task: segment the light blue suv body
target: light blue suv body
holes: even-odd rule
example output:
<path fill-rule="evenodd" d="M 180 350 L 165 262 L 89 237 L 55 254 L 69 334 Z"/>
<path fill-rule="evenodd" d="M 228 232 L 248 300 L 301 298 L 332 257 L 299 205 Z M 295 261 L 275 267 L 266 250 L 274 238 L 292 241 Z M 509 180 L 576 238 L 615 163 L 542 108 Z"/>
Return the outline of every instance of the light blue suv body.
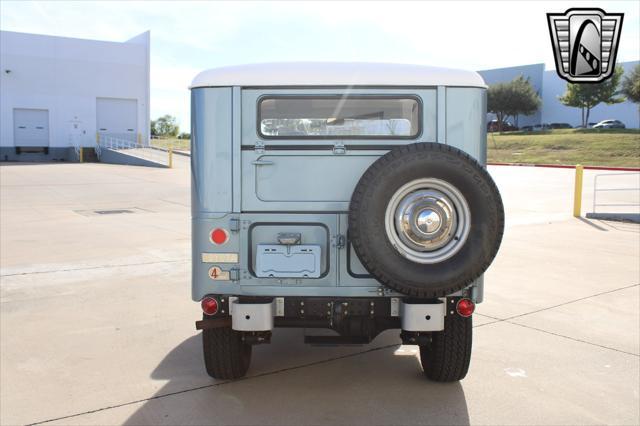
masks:
<path fill-rule="evenodd" d="M 201 303 L 204 318 L 195 325 L 202 330 L 205 365 L 209 376 L 224 379 L 241 378 L 248 370 L 252 344 L 269 343 L 274 327 L 306 328 L 305 342 L 317 344 L 365 344 L 386 329 L 400 329 L 403 343 L 419 345 L 425 375 L 436 381 L 455 381 L 465 377 L 469 365 L 473 308 L 483 297 L 483 273 L 496 255 L 503 234 L 504 216 L 499 192 L 486 171 L 486 85 L 478 73 L 411 65 L 328 63 L 288 63 L 227 67 L 199 73 L 191 87 L 192 259 L 192 299 Z M 318 328 L 334 330 L 334 335 L 320 336 L 307 333 Z"/>
<path fill-rule="evenodd" d="M 390 294 L 362 266 L 347 239 L 347 214 L 353 189 L 364 172 L 372 163 L 395 146 L 419 142 L 435 142 L 456 147 L 466 152 L 482 164 L 486 164 L 486 92 L 482 80 L 474 79 L 465 84 L 475 83 L 474 87 L 447 85 L 446 72 L 436 71 L 444 77 L 442 83 L 431 86 L 404 85 L 399 80 L 396 87 L 316 86 L 291 87 L 291 83 L 283 80 L 282 86 L 263 87 L 235 85 L 220 88 L 215 76 L 203 76 L 192 86 L 192 176 L 193 260 L 192 297 L 197 302 L 209 293 L 263 296 L 369 296 Z M 421 132 L 415 137 L 406 139 L 362 138 L 321 139 L 267 138 L 260 134 L 258 125 L 259 103 L 261 99 L 273 97 L 346 96 L 409 97 L 418 99 L 421 104 Z M 256 244 L 277 244 L 277 235 L 283 232 L 301 232 L 302 243 L 321 246 L 321 269 L 319 278 L 268 278 L 256 276 Z M 202 260 L 206 253 L 238 253 L 237 262 L 225 263 Z M 209 233 L 216 228 L 229 230 L 229 240 L 223 245 L 212 244 Z M 224 271 L 230 271 L 229 280 L 212 280 L 208 274 L 212 266 L 218 266 Z M 481 299 L 482 277 L 476 281 L 475 299 Z M 256 69 L 255 82 L 261 80 L 260 71 Z"/>

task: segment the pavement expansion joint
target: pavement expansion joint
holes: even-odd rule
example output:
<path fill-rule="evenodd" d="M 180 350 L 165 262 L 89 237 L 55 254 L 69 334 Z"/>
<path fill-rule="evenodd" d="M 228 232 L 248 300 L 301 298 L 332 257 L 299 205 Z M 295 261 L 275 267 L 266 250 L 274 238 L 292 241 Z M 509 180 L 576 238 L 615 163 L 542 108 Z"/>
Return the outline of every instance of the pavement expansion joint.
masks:
<path fill-rule="evenodd" d="M 558 304 L 547 307 L 524 313 L 516 315 L 511 316 L 506 318 L 502 318 L 494 317 L 489 315 L 476 313 L 478 315 L 495 320 L 491 322 L 483 324 L 478 325 L 478 327 L 493 324 L 499 322 L 503 322 L 549 310 L 559 307 L 575 303 L 581 301 L 586 300 L 597 297 L 603 295 L 613 293 L 631 288 L 640 286 L 640 284 L 633 284 L 622 287 L 610 290 L 575 299 Z"/>
<path fill-rule="evenodd" d="M 248 376 L 235 380 L 229 380 L 181 390 L 159 395 L 155 395 L 150 397 L 108 406 L 69 415 L 43 420 L 28 424 L 27 426 L 34 426 L 81 416 L 107 410 L 114 409 L 158 399 L 164 398 L 186 393 L 240 382 L 277 374 L 290 371 L 324 364 L 343 359 L 350 358 L 382 350 L 396 348 L 401 344 L 392 344 L 390 345 L 380 346 L 353 353 L 308 363 Z M 475 328 L 479 327 L 480 325 L 472 327 Z"/>
<path fill-rule="evenodd" d="M 19 272 L 7 274 L 0 274 L 0 277 L 23 276 L 23 275 L 42 274 L 65 272 L 70 272 L 88 270 L 104 269 L 122 267 L 126 267 L 150 265 L 159 264 L 174 263 L 187 262 L 191 259 L 176 259 L 174 260 L 164 260 L 144 262 L 137 263 L 119 264 L 112 264 L 91 266 L 76 268 L 70 268 L 55 270 L 34 271 L 26 272 Z"/>
<path fill-rule="evenodd" d="M 353 353 L 308 363 L 266 372 L 237 379 L 218 382 L 159 395 L 155 395 L 150 397 L 108 406 L 69 415 L 39 421 L 27 424 L 27 426 L 34 426 L 81 416 L 107 410 L 114 409 L 158 399 L 159 399 L 204 389 L 217 387 L 225 385 L 273 375 L 285 372 L 324 364 L 343 359 L 351 358 L 373 352 L 397 347 L 400 344 L 392 344 L 368 349 L 363 351 Z"/>

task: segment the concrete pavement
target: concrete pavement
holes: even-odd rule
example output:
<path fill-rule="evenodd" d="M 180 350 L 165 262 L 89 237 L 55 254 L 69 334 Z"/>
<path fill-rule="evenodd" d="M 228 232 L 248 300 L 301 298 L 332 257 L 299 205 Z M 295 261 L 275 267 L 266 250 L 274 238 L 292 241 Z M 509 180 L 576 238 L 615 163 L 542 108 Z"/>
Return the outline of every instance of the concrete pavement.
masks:
<path fill-rule="evenodd" d="M 215 382 L 204 373 L 199 336 L 192 323 L 199 317 L 199 306 L 190 300 L 190 229 L 188 160 L 175 156 L 176 168 L 172 170 L 99 164 L 0 165 L 0 320 L 0 424 L 15 424 L 431 424 L 640 424 L 640 293 L 640 226 L 571 218 L 572 170 L 499 167 L 490 168 L 506 203 L 507 227 L 501 251 L 486 275 L 485 300 L 474 317 L 474 349 L 469 376 L 459 384 L 434 384 L 423 379 L 414 346 L 398 346 L 397 331 L 386 331 L 369 346 L 314 348 L 302 344 L 302 330 L 276 329 L 271 345 L 256 346 L 248 378 L 233 382 Z M 98 215 L 93 210 L 127 209 L 132 213 Z"/>

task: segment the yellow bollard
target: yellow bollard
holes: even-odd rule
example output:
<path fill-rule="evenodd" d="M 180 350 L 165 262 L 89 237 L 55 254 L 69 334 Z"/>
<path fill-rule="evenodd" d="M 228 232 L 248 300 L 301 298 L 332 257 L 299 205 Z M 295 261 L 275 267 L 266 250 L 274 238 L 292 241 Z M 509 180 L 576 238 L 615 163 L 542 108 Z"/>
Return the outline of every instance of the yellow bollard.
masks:
<path fill-rule="evenodd" d="M 83 147 L 80 147 L 79 150 L 79 162 L 82 163 L 83 163 Z"/>
<path fill-rule="evenodd" d="M 583 165 L 576 165 L 575 170 L 575 176 L 574 199 L 574 204 L 573 213 L 574 217 L 580 217 L 581 215 L 582 188 L 583 182 Z"/>
<path fill-rule="evenodd" d="M 168 168 L 172 168 L 173 166 L 173 149 L 170 147 L 168 150 Z"/>

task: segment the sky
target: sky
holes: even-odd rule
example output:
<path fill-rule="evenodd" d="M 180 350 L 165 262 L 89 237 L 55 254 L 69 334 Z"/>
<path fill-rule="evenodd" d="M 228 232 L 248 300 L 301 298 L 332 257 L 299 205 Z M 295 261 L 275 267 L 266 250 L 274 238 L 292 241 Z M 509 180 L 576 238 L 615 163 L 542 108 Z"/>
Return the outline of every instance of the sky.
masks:
<path fill-rule="evenodd" d="M 353 61 L 409 63 L 478 70 L 545 62 L 547 69 L 555 68 L 546 19 L 546 12 L 561 13 L 571 7 L 601 7 L 607 12 L 625 13 L 618 55 L 618 62 L 639 60 L 640 54 L 640 6 L 637 0 L 610 2 L 519 1 L 489 2 L 480 1 L 346 2 L 267 2 L 161 1 L 38 2 L 2 0 L 0 4 L 0 30 L 122 42 L 149 29 L 151 36 L 151 119 L 167 114 L 176 116 L 183 132 L 189 129 L 189 84 L 197 73 L 208 68 L 237 64 L 282 61 Z"/>

